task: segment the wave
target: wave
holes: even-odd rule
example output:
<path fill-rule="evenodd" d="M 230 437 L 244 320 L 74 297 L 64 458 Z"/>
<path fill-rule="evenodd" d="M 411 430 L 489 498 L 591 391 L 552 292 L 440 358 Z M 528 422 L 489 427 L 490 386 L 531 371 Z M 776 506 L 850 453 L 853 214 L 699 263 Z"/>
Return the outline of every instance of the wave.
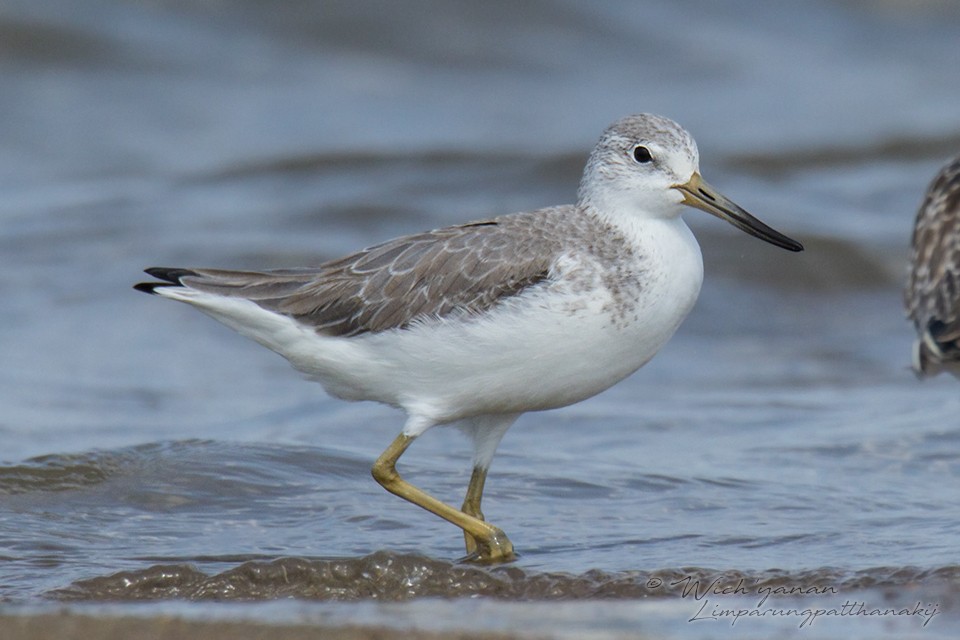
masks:
<path fill-rule="evenodd" d="M 652 597 L 703 597 L 707 595 L 808 595 L 814 591 L 820 594 L 937 583 L 956 593 L 960 590 L 960 564 L 929 569 L 914 567 L 881 567 L 854 571 L 828 567 L 803 571 L 772 570 L 753 572 L 699 568 L 668 568 L 649 572 L 639 571 L 610 572 L 593 570 L 577 575 L 564 573 L 534 572 L 511 566 L 489 568 L 434 559 L 421 555 L 380 551 L 363 557 L 334 559 L 282 558 L 270 561 L 249 561 L 218 574 L 206 574 L 190 564 L 168 564 L 82 580 L 47 595 L 59 601 L 143 601 L 167 599 L 243 601 L 289 598 L 330 601 L 353 601 L 368 600 L 403 601 L 418 598 L 441 598 L 482 597 L 526 601 L 601 599 L 632 599 Z"/>

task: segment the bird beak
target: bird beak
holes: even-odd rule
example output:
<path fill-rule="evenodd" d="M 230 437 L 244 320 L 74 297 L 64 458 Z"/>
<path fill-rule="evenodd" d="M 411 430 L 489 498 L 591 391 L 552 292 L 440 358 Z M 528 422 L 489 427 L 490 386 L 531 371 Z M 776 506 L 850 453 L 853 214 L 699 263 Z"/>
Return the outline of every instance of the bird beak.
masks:
<path fill-rule="evenodd" d="M 692 176 L 688 182 L 672 187 L 683 193 L 683 203 L 702 210 L 730 223 L 748 234 L 785 249 L 796 252 L 804 250 L 802 244 L 776 231 L 759 220 L 718 192 L 701 178 L 699 172 L 694 172 Z"/>

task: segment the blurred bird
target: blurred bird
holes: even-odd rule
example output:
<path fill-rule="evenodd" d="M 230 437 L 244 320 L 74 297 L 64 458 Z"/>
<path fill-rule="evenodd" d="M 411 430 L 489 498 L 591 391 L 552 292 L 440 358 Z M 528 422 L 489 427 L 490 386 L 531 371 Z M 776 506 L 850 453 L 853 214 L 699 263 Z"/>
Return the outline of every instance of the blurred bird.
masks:
<path fill-rule="evenodd" d="M 913 369 L 919 377 L 932 376 L 945 370 L 960 378 L 960 155 L 943 167 L 929 186 L 917 214 L 912 239 L 912 250 L 905 296 L 905 305 L 918 335 L 913 348 Z"/>

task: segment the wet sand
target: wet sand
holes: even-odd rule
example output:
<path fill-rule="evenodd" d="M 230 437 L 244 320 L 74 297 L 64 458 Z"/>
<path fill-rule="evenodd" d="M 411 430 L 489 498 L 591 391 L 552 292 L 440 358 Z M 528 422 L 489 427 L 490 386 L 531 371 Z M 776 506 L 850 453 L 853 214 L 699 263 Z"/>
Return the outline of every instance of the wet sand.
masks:
<path fill-rule="evenodd" d="M 376 640 L 396 637 L 401 634 L 405 638 L 424 640 L 504 640 L 521 637 L 513 634 L 485 633 L 474 633 L 462 631 L 434 632 L 392 629 L 380 626 L 325 626 L 321 624 L 307 624 L 275 625 L 251 622 L 197 621 L 168 616 L 146 617 L 102 617 L 63 612 L 37 615 L 0 615 L 0 629 L 5 640 L 47 640 L 51 638 L 62 640 L 122 640 L 142 639 L 157 640 L 256 640 L 268 638 L 272 640 L 323 640 L 327 639 L 346 640 Z M 524 634 L 525 639 L 538 637 Z"/>

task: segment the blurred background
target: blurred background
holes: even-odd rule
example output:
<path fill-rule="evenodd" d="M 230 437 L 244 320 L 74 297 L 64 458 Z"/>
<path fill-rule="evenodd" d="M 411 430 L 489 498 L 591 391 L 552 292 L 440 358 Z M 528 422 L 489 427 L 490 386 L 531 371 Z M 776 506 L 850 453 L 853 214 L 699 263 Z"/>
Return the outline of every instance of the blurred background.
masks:
<path fill-rule="evenodd" d="M 194 313 L 128 291 L 142 267 L 153 265 L 264 267 L 310 264 L 407 232 L 573 200 L 583 160 L 605 125 L 626 114 L 643 111 L 665 114 L 683 124 L 699 140 L 705 177 L 760 218 L 812 246 L 802 257 L 779 254 L 691 211 L 708 263 L 706 294 L 724 276 L 787 287 L 900 286 L 914 211 L 938 166 L 960 147 L 960 85 L 950 72 L 960 60 L 960 8 L 955 2 L 828 1 L 760 7 L 750 2 L 403 2 L 341 2 L 177 1 L 45 0 L 0 5 L 0 259 L 3 432 L 8 461 L 56 448 L 82 450 L 109 428 L 120 441 L 149 440 L 185 419 L 194 423 L 230 412 L 231 419 L 247 417 L 259 407 L 279 408 L 320 389 L 289 391 L 292 375 L 274 388 L 255 367 L 276 364 L 273 356 L 243 347 Z M 905 324 L 889 354 L 891 366 L 907 366 L 908 328 Z M 226 378 L 242 392 L 229 399 L 213 387 Z M 187 405 L 190 386 L 204 386 L 202 402 Z M 896 324 L 901 311 L 893 299 L 883 313 Z M 861 328 L 880 320 L 859 315 Z M 264 383 L 271 392 L 249 396 Z"/>
<path fill-rule="evenodd" d="M 957 386 L 945 376 L 920 385 L 909 371 L 911 333 L 900 300 L 913 217 L 929 180 L 960 147 L 960 4 L 946 0 L 822 0 L 799 3 L 722 2 L 492 1 L 6 0 L 0 4 L 0 358 L 0 504 L 8 597 L 33 597 L 77 579 L 180 557 L 220 571 L 215 554 L 351 556 L 387 548 L 457 557 L 458 532 L 379 490 L 365 471 L 401 426 L 402 416 L 387 408 L 331 400 L 275 356 L 187 308 L 132 291 L 144 266 L 281 267 L 314 264 L 391 237 L 492 215 L 573 201 L 585 156 L 607 124 L 629 113 L 654 112 L 675 119 L 698 139 L 704 178 L 752 213 L 808 247 L 800 256 L 781 252 L 693 210 L 686 217 L 703 246 L 707 273 L 699 305 L 665 350 L 638 374 L 598 398 L 564 410 L 527 416 L 507 435 L 491 473 L 484 510 L 511 535 L 527 568 L 578 571 L 690 565 L 743 568 L 904 565 L 937 566 L 955 560 L 957 502 L 942 480 L 960 472 Z M 455 435 L 435 429 L 403 461 L 432 489 L 456 503 L 469 475 L 469 448 Z"/>

